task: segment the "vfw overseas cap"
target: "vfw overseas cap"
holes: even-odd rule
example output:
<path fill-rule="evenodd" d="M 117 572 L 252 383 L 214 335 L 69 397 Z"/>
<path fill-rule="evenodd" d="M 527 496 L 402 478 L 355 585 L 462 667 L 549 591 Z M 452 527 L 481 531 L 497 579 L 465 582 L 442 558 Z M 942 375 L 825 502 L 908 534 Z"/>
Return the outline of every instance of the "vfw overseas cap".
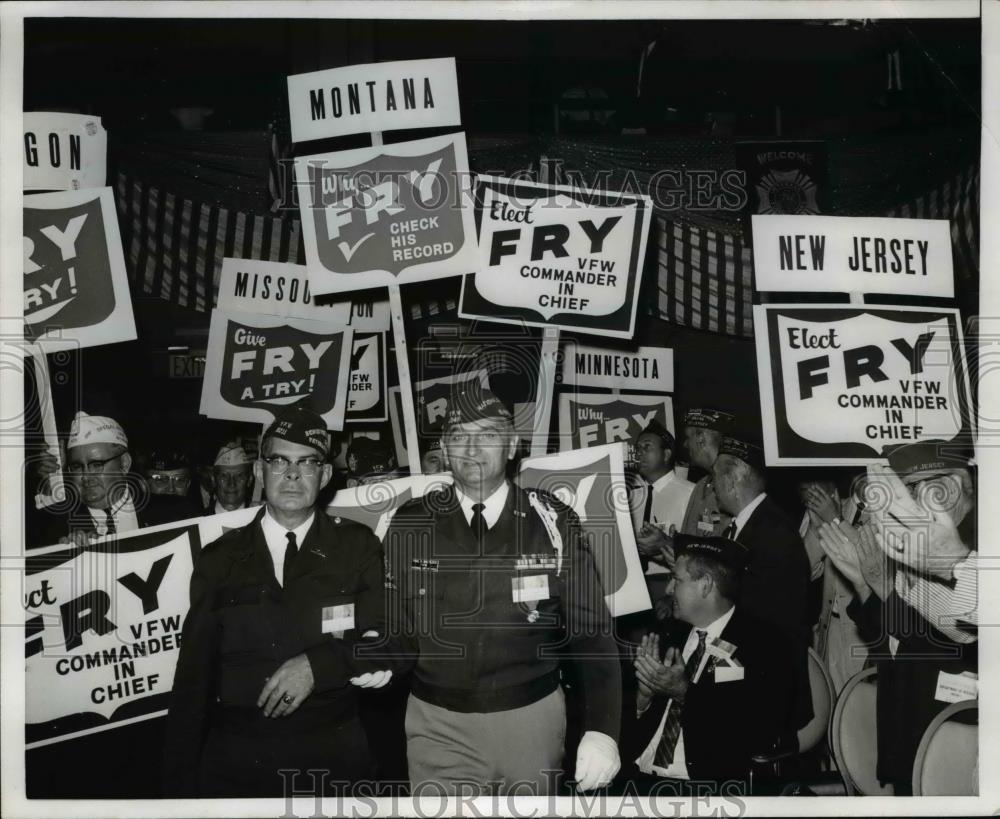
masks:
<path fill-rule="evenodd" d="M 929 473 L 938 473 L 957 468 L 968 468 L 971 460 L 954 445 L 941 440 L 930 439 L 885 448 L 882 453 L 888 459 L 890 467 L 905 482 L 927 479 Z"/>
<path fill-rule="evenodd" d="M 731 436 L 724 436 L 719 447 L 719 455 L 728 455 L 738 458 L 756 469 L 764 469 L 766 464 L 763 448 L 757 442 Z"/>
<path fill-rule="evenodd" d="M 329 454 L 330 438 L 324 419 L 313 411 L 297 405 L 293 405 L 282 409 L 277 413 L 274 420 L 265 432 L 262 441 L 266 441 L 271 437 L 302 445 L 312 447 L 324 458 Z"/>
<path fill-rule="evenodd" d="M 453 393 L 450 398 L 447 410 L 446 428 L 455 425 L 490 419 L 512 420 L 512 414 L 502 402 L 490 390 L 477 386 Z"/>
<path fill-rule="evenodd" d="M 117 445 L 128 448 L 128 441 L 124 431 L 117 421 L 109 417 L 101 416 L 92 416 L 80 410 L 76 415 L 71 425 L 67 443 L 67 448 L 101 443 Z"/>
<path fill-rule="evenodd" d="M 702 428 L 722 433 L 730 431 L 736 418 L 733 414 L 713 408 L 692 408 L 687 411 L 684 418 L 684 425 L 696 428 Z"/>
<path fill-rule="evenodd" d="M 687 554 L 693 556 L 701 556 L 715 561 L 737 571 L 743 571 L 749 562 L 750 552 L 744 545 L 733 539 L 717 536 L 676 534 L 675 539 L 675 548 L 677 557 Z"/>

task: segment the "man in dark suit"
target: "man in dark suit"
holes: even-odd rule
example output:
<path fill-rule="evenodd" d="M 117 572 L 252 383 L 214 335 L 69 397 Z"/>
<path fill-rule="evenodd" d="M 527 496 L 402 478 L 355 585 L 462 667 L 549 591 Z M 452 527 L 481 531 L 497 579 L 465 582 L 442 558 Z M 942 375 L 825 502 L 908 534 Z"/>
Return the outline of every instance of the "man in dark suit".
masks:
<path fill-rule="evenodd" d="M 794 731 L 809 722 L 813 715 L 808 673 L 808 624 L 806 620 L 809 566 L 803 542 L 794 523 L 766 493 L 764 453 L 760 445 L 746 437 L 725 436 L 720 444 L 719 455 L 713 467 L 713 481 L 720 508 L 734 517 L 722 536 L 737 540 L 749 550 L 749 560 L 738 603 L 741 609 L 783 632 L 798 650 L 799 660 L 796 665 L 795 713 L 785 742 L 794 741 Z"/>
<path fill-rule="evenodd" d="M 273 796 L 328 792 L 371 775 L 370 754 L 358 713 L 355 686 L 378 687 L 404 666 L 392 641 L 385 640 L 384 571 L 380 545 L 369 529 L 316 512 L 317 495 L 331 478 L 332 468 L 326 461 L 330 437 L 321 418 L 308 410 L 292 406 L 279 414 L 265 433 L 254 476 L 263 484 L 266 503 L 250 525 L 228 532 L 203 550 L 192 574 L 190 609 L 186 619 L 167 721 L 164 757 L 164 791 L 175 796 Z"/>
<path fill-rule="evenodd" d="M 89 415 L 81 411 L 74 417 L 66 444 L 65 499 L 42 510 L 30 512 L 26 527 L 26 547 L 31 548 L 72 541 L 84 545 L 90 540 L 146 527 L 198 517 L 201 513 L 195 504 L 183 496 L 151 494 L 149 487 L 131 470 L 133 462 L 127 437 L 122 427 L 111 417 Z M 38 470 L 44 486 L 59 465 L 54 456 L 48 455 L 39 460 Z"/>
<path fill-rule="evenodd" d="M 639 647 L 635 663 L 637 689 L 634 714 L 625 713 L 626 723 L 631 722 L 626 775 L 640 791 L 660 794 L 698 792 L 708 783 L 715 793 L 749 792 L 751 755 L 770 748 L 786 724 L 790 692 L 794 683 L 793 648 L 780 632 L 750 615 L 738 602 L 750 552 L 739 543 L 721 537 L 677 535 L 675 542 L 676 560 L 671 588 L 674 602 L 674 618 L 661 635 L 648 634 Z"/>

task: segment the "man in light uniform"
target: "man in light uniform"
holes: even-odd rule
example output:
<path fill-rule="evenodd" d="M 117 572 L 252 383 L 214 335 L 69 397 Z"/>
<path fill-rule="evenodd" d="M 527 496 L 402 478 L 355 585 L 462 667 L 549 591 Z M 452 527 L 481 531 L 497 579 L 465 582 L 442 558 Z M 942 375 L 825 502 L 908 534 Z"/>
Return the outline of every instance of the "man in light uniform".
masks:
<path fill-rule="evenodd" d="M 477 387 L 455 396 L 449 406 L 442 448 L 455 485 L 402 505 L 384 538 L 390 579 L 390 607 L 395 619 L 393 631 L 418 655 L 406 717 L 407 752 L 411 787 L 432 781 L 454 794 L 471 784 L 482 792 L 494 788 L 521 795 L 550 793 L 563 763 L 566 712 L 560 678 L 560 657 L 569 658 L 579 681 L 582 703 L 582 736 L 576 757 L 575 778 L 580 791 L 607 785 L 619 768 L 617 741 L 621 710 L 620 668 L 603 593 L 590 552 L 575 514 L 549 495 L 511 485 L 505 469 L 518 448 L 510 411 L 490 392 Z"/>
<path fill-rule="evenodd" d="M 735 418 L 730 413 L 710 408 L 688 410 L 684 422 L 685 446 L 688 452 L 691 464 L 699 467 L 707 473 L 696 483 L 689 502 L 680 531 L 685 534 L 700 535 L 720 535 L 732 519 L 730 515 L 720 510 L 712 482 L 712 468 L 717 458 L 722 437 L 732 429 Z"/>

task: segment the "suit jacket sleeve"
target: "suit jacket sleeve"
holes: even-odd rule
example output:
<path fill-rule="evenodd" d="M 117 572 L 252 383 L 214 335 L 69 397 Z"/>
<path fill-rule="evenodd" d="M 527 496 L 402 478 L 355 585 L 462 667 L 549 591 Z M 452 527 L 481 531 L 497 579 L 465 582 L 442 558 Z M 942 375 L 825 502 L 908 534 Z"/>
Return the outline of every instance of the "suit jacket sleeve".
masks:
<path fill-rule="evenodd" d="M 346 685 L 352 677 L 378 670 L 389 670 L 396 674 L 406 670 L 412 663 L 405 655 L 399 642 L 387 633 L 385 581 L 385 569 L 381 544 L 369 530 L 358 527 L 355 546 L 359 557 L 359 592 L 355 601 L 355 621 L 354 638 L 339 639 L 329 635 L 319 644 L 305 651 L 313 671 L 315 690 L 319 692 Z M 370 631 L 378 636 L 367 638 L 361 636 Z"/>
<path fill-rule="evenodd" d="M 584 709 L 582 731 L 599 731 L 617 740 L 619 735 L 622 700 L 621 671 L 610 617 L 590 544 L 575 513 L 568 511 L 560 516 L 560 531 L 564 542 L 567 578 L 567 598 L 564 603 L 569 641 L 569 654 L 574 658 L 581 684 Z"/>
<path fill-rule="evenodd" d="M 753 561 L 743 580 L 742 600 L 747 611 L 758 619 L 773 624 L 786 631 L 797 634 L 804 630 L 808 576 L 807 563 L 801 538 L 791 528 L 765 519 L 758 524 L 763 530 L 753 540 Z"/>
<path fill-rule="evenodd" d="M 165 729 L 163 785 L 165 796 L 196 796 L 198 792 L 198 773 L 202 746 L 207 732 L 208 712 L 213 696 L 214 666 L 218 653 L 218 630 L 213 605 L 217 580 L 214 554 L 202 552 L 196 563 L 190 583 L 190 606 L 183 625 L 182 638 Z"/>

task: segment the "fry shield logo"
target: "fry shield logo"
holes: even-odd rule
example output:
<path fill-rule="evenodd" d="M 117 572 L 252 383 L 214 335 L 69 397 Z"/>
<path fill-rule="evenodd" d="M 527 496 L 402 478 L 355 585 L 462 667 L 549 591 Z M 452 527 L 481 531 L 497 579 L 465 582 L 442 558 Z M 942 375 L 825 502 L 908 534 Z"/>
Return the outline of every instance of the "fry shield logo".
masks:
<path fill-rule="evenodd" d="M 59 209 L 45 209 L 25 208 L 23 218 L 24 279 L 23 283 L 25 331 L 29 338 L 37 337 L 43 323 L 56 324 L 64 330 L 99 324 L 112 314 L 116 305 L 110 258 L 108 253 L 100 199 L 95 198 L 81 205 Z"/>
<path fill-rule="evenodd" d="M 309 215 L 314 224 L 319 263 L 328 270 L 343 274 L 383 270 L 397 277 L 406 268 L 418 264 L 441 262 L 454 257 L 465 244 L 466 239 L 461 210 L 453 204 L 460 189 L 455 144 L 420 156 L 397 156 L 382 154 L 364 163 L 346 168 L 325 168 L 319 164 L 309 166 L 309 182 L 313 207 Z"/>
<path fill-rule="evenodd" d="M 243 407 L 268 408 L 294 403 L 309 395 L 309 407 L 322 416 L 332 410 L 336 401 L 341 356 L 344 339 L 343 332 L 324 335 L 306 332 L 286 325 L 263 329 L 228 320 L 226 325 L 224 363 L 220 388 L 222 398 L 230 404 Z"/>

